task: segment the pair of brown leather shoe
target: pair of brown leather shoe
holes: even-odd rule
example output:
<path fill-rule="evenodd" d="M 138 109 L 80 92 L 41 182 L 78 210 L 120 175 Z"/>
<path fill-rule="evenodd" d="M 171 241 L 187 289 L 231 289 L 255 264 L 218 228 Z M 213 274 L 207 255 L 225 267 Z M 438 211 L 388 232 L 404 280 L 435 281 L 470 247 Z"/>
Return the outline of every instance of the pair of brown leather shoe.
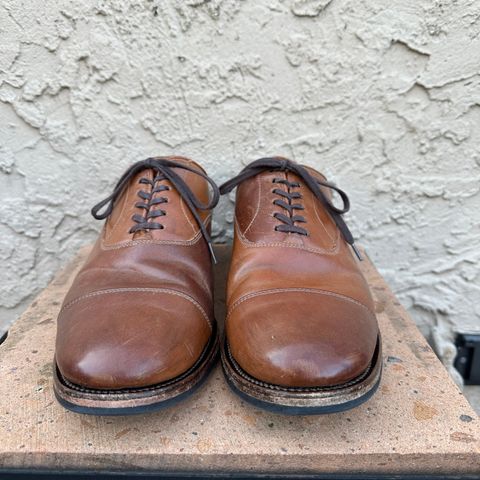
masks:
<path fill-rule="evenodd" d="M 225 338 L 222 344 L 222 362 L 229 385 L 244 398 L 261 407 L 287 414 L 314 414 L 341 411 L 362 403 L 374 393 L 381 376 L 381 341 L 369 289 L 352 254 L 353 239 L 341 216 L 349 209 L 348 197 L 314 170 L 280 157 L 256 160 L 219 189 L 199 165 L 183 157 L 165 157 L 137 162 L 123 175 L 112 194 L 91 211 L 97 219 L 107 219 L 101 235 L 67 295 L 59 315 L 56 345 L 54 387 L 59 403 L 76 412 L 107 415 L 141 413 L 174 404 L 199 386 L 215 363 L 220 343 L 213 311 L 212 248 L 209 233 L 211 213 L 221 194 L 237 187 L 234 246 L 228 281 Z M 340 209 L 331 202 L 332 189 L 342 196 L 343 205 Z"/>

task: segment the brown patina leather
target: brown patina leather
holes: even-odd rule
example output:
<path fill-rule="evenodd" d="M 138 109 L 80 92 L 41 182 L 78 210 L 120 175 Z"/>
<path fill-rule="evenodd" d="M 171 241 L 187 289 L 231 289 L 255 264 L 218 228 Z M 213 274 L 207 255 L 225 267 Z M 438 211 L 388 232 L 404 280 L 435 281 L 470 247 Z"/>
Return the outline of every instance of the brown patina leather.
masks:
<path fill-rule="evenodd" d="M 154 385 L 174 378 L 191 368 L 202 354 L 212 334 L 214 324 L 212 294 L 212 273 L 211 260 L 207 245 L 192 214 L 179 194 L 166 179 L 160 183 L 172 188 L 157 194 L 167 198 L 168 202 L 151 208 L 162 208 L 167 214 L 159 218 L 164 229 L 131 232 L 133 214 L 145 214 L 135 204 L 139 201 L 138 190 L 150 191 L 153 186 L 139 182 L 143 177 L 153 180 L 155 171 L 146 169 L 135 176 L 116 203 L 88 259 L 76 278 L 66 297 L 58 319 L 56 346 L 56 363 L 63 377 L 74 384 L 95 389 L 121 389 Z M 195 174 L 176 167 L 175 172 L 179 174 L 200 201 L 208 203 L 209 193 L 207 181 Z M 203 172 L 200 166 L 184 157 L 166 157 L 187 164 Z M 211 218 L 210 212 L 198 211 L 203 223 L 208 225 Z"/>
<path fill-rule="evenodd" d="M 349 246 L 345 241 L 327 209 L 311 192 L 299 176 L 291 172 L 266 170 L 242 182 L 237 189 L 233 256 L 228 277 L 226 335 L 231 354 L 241 368 L 249 375 L 263 382 L 288 387 L 326 387 L 345 383 L 362 374 L 368 367 L 373 357 L 379 332 L 369 289 Z M 280 221 L 272 215 L 276 212 L 287 213 L 273 202 L 280 197 L 272 189 L 288 190 L 288 186 L 272 181 L 277 178 L 299 183 L 301 187 L 289 189 L 301 193 L 302 198 L 295 201 L 304 206 L 304 210 L 295 213 L 304 216 L 307 222 L 298 224 L 308 230 L 308 236 L 274 230 Z M 313 169 L 308 169 L 309 173 L 324 182 L 324 177 Z M 321 189 L 328 196 L 328 189 Z"/>

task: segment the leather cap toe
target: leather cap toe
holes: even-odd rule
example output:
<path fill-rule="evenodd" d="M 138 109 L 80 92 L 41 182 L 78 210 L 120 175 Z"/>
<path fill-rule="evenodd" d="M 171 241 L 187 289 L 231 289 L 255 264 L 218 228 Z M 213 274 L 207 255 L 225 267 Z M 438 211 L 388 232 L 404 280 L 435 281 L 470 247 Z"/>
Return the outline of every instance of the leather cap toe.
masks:
<path fill-rule="evenodd" d="M 207 320 L 197 305 L 182 294 L 163 291 L 159 289 L 120 289 L 103 292 L 98 292 L 73 302 L 61 311 L 56 348 L 56 363 L 64 378 L 75 384 L 94 389 L 138 388 L 157 384 L 174 378 L 188 370 L 200 357 L 212 333 Z"/>
<path fill-rule="evenodd" d="M 227 333 L 231 353 L 240 367 L 253 377 L 267 383 L 289 387 L 322 387 L 338 385 L 350 381 L 364 372 L 372 360 L 377 342 L 378 330 L 375 316 L 367 307 L 352 299 L 340 295 L 319 290 L 289 289 L 273 292 L 260 292 L 237 302 L 229 316 L 227 324 Z"/>

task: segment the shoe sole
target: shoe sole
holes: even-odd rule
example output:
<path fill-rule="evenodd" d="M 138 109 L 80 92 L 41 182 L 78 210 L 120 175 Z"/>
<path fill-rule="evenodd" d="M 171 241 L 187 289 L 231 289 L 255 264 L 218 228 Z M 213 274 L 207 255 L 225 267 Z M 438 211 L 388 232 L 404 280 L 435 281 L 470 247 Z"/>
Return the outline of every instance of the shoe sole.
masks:
<path fill-rule="evenodd" d="M 190 396 L 204 383 L 216 362 L 219 350 L 219 341 L 216 326 L 207 346 L 198 360 L 192 367 L 181 375 L 163 383 L 146 387 L 112 390 L 90 389 L 71 383 L 62 376 L 55 361 L 53 388 L 55 395 L 59 403 L 65 408 L 76 413 L 92 415 L 111 416 L 145 414 L 173 406 Z"/>
<path fill-rule="evenodd" d="M 288 415 L 317 415 L 342 412 L 356 407 L 370 399 L 377 389 L 381 380 L 382 368 L 382 352 L 381 339 L 379 335 L 373 358 L 367 369 L 360 375 L 351 381 L 337 385 L 325 387 L 284 387 L 260 381 L 251 376 L 239 366 L 233 357 L 226 339 L 222 348 L 221 357 L 224 374 L 231 389 L 244 400 L 255 406 L 270 412 Z"/>

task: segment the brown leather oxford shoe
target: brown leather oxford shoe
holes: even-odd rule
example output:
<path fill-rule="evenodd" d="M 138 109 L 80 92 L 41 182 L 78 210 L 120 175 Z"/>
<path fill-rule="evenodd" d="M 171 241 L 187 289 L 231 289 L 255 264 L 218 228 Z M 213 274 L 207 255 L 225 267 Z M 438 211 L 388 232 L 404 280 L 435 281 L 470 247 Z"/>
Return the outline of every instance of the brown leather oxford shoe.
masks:
<path fill-rule="evenodd" d="M 197 164 L 183 157 L 150 158 L 136 163 L 122 176 L 112 195 L 91 210 L 97 219 L 107 219 L 100 237 L 69 291 L 59 314 L 56 343 L 54 389 L 60 403 L 69 409 L 80 413 L 101 414 L 122 414 L 141 413 L 171 404 L 191 392 L 205 378 L 215 359 L 218 348 L 216 323 L 213 314 L 211 248 L 209 235 L 210 211 L 218 201 L 218 188 Z M 213 190 L 213 198 L 209 200 L 209 183 Z"/>
<path fill-rule="evenodd" d="M 237 184 L 234 246 L 228 280 L 227 300 L 226 338 L 222 354 L 222 361 L 227 380 L 233 389 L 248 401 L 269 410 L 290 414 L 315 414 L 335 412 L 351 408 L 368 399 L 377 388 L 381 374 L 381 342 L 372 299 L 368 287 L 349 246 L 359 255 L 353 244 L 353 238 L 341 216 L 349 209 L 348 198 L 344 192 L 328 183 L 324 177 L 312 169 L 279 157 L 260 159 L 250 164 L 237 176 L 220 187 L 221 194 L 230 192 Z M 344 200 L 343 208 L 334 207 L 331 198 L 332 189 Z"/>

